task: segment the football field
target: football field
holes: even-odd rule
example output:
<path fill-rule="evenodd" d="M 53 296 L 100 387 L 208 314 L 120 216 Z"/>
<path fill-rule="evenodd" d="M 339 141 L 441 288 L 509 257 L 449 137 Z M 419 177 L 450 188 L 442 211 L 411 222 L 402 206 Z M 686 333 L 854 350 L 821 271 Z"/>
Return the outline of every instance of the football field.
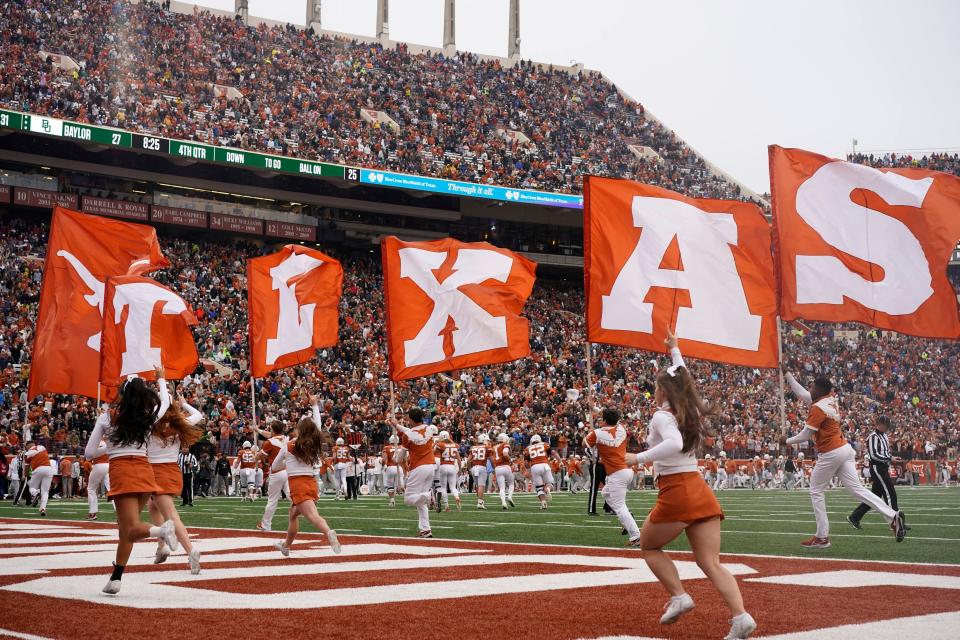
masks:
<path fill-rule="evenodd" d="M 497 497 L 487 497 L 488 510 L 478 511 L 473 496 L 464 496 L 462 512 L 432 513 L 434 540 L 417 540 L 415 510 L 399 504 L 392 509 L 381 495 L 349 503 L 321 497 L 319 510 L 340 533 L 344 552 L 334 556 L 323 538 L 305 526 L 287 559 L 271 546 L 283 536 L 288 502 L 280 503 L 272 534 L 256 531 L 265 500 L 245 504 L 236 498 L 196 499 L 196 507 L 181 509 L 193 541 L 202 552 L 203 570 L 191 576 L 182 550 L 160 565 L 152 565 L 154 541 L 136 544 L 118 596 L 100 593 L 115 549 L 116 531 L 111 507 L 101 501 L 101 520 L 86 523 L 86 501 L 51 500 L 46 519 L 37 518 L 35 509 L 0 504 L 0 638 L 209 638 L 213 628 L 218 636 L 270 638 L 365 638 L 385 634 L 397 639 L 498 638 L 514 635 L 571 640 L 615 637 L 649 640 L 665 638 L 722 638 L 728 628 L 727 609 L 687 552 L 683 537 L 669 548 L 697 608 L 671 627 L 658 621 L 666 596 L 636 549 L 623 549 L 625 539 L 612 515 L 587 516 L 584 495 L 557 494 L 548 510 L 541 512 L 533 495 L 515 495 L 517 508 L 501 511 Z M 906 488 L 899 492 L 912 532 L 898 545 L 878 514 L 869 515 L 858 532 L 844 520 L 854 503 L 839 490 L 828 493 L 832 548 L 808 552 L 798 544 L 813 532 L 812 512 L 807 492 L 729 490 L 719 495 L 727 516 L 723 526 L 723 562 L 738 578 L 746 605 L 760 624 L 755 637 L 782 640 L 841 640 L 847 638 L 948 640 L 960 626 L 960 489 Z M 628 503 L 639 521 L 652 505 L 655 493 L 631 492 Z"/>
<path fill-rule="evenodd" d="M 725 512 L 722 549 L 723 553 L 801 556 L 930 563 L 950 562 L 960 564 L 960 488 L 898 488 L 901 506 L 912 529 L 903 543 L 897 544 L 881 516 L 873 511 L 863 519 L 863 529 L 857 532 L 844 518 L 856 505 L 843 490 L 829 490 L 826 497 L 831 526 L 831 549 L 808 552 L 798 544 L 814 533 L 815 525 L 807 491 L 727 490 L 717 494 Z M 434 537 L 466 540 L 609 547 L 621 547 L 625 541 L 614 515 L 587 516 L 585 494 L 556 493 L 547 511 L 540 511 L 536 497 L 530 494 L 515 494 L 516 509 L 501 510 L 498 496 L 486 496 L 487 510 L 477 510 L 474 495 L 464 495 L 462 511 L 430 513 Z M 396 507 L 389 507 L 385 496 L 362 496 L 356 501 L 339 501 L 322 496 L 317 510 L 341 533 L 361 535 L 414 536 L 417 531 L 415 511 L 403 505 L 399 495 Z M 234 497 L 196 498 L 194 507 L 180 508 L 181 517 L 188 527 L 253 529 L 263 514 L 264 498 L 250 504 Z M 86 500 L 50 500 L 49 519 L 83 519 L 87 513 Z M 627 503 L 639 524 L 655 502 L 655 490 L 630 492 Z M 36 510 L 0 502 L 0 517 L 36 517 Z M 289 502 L 282 500 L 272 523 L 275 531 L 285 530 Z M 113 515 L 108 503 L 101 501 L 100 521 L 113 522 Z M 681 537 L 669 549 L 686 550 L 685 538 Z"/>

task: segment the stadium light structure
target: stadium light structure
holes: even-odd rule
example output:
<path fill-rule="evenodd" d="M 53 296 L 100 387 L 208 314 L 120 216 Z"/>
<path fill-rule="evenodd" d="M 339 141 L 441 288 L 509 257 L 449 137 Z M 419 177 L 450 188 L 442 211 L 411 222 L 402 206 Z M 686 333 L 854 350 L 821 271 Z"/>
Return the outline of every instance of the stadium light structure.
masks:
<path fill-rule="evenodd" d="M 450 57 L 454 56 L 456 52 L 455 34 L 456 30 L 455 21 L 455 0 L 444 0 L 443 21 L 444 26 L 443 37 L 443 52 L 445 56 Z"/>
<path fill-rule="evenodd" d="M 508 33 L 507 58 L 512 59 L 517 59 L 520 55 L 520 27 L 519 0 L 510 0 L 508 21 Z"/>
<path fill-rule="evenodd" d="M 377 0 L 377 7 L 376 11 L 377 21 L 376 35 L 382 46 L 387 47 L 390 41 L 388 24 L 389 20 L 389 0 Z"/>
<path fill-rule="evenodd" d="M 235 0 L 235 16 L 245 24 L 249 24 L 249 0 Z"/>
<path fill-rule="evenodd" d="M 308 29 L 312 28 L 315 32 L 319 34 L 322 28 L 321 13 L 321 0 L 306 0 L 306 24 Z"/>

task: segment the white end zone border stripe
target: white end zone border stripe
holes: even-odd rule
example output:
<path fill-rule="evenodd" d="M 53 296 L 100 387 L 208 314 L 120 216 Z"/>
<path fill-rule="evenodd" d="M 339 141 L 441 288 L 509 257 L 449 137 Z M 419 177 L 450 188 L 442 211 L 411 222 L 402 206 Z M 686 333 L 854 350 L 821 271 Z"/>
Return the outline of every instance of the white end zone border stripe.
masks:
<path fill-rule="evenodd" d="M 891 619 L 872 622 L 831 627 L 793 633 L 772 635 L 753 635 L 754 640 L 845 640 L 858 639 L 883 640 L 956 640 L 958 627 L 960 627 L 960 612 L 943 613 Z M 604 636 L 590 640 L 663 640 L 663 639 L 635 636 Z"/>
<path fill-rule="evenodd" d="M 0 637 L 9 637 L 16 638 L 19 640 L 54 640 L 49 638 L 26 633 L 18 632 L 2 628 L 0 628 Z"/>
<path fill-rule="evenodd" d="M 754 582 L 787 585 L 835 588 L 851 588 L 881 586 L 924 587 L 928 588 L 960 590 L 960 577 L 954 576 L 908 573 L 896 573 L 877 571 L 842 570 L 834 571 L 785 575 L 778 575 L 746 579 L 747 582 Z M 959 629 L 957 637 L 960 637 Z"/>
<path fill-rule="evenodd" d="M 960 563 L 924 563 L 901 561 L 873 560 L 850 558 L 741 553 L 721 553 L 721 557 L 763 558 L 779 560 L 793 560 L 844 563 L 890 565 L 957 568 Z M 566 545 L 546 543 L 534 543 L 446 538 L 436 538 L 438 542 L 462 543 L 469 544 L 540 547 L 570 549 L 602 550 L 606 551 L 617 550 L 617 547 L 589 545 Z M 394 536 L 370 534 L 361 534 L 359 537 L 407 541 L 416 540 L 414 536 Z M 303 542 L 324 540 L 321 533 L 303 532 L 298 535 Z M 219 527 L 199 526 L 192 529 L 216 531 L 245 531 L 245 529 Z M 69 520 L 51 520 L 50 522 L 64 523 L 76 526 L 83 521 Z M 670 555 L 685 555 L 692 556 L 692 551 L 670 550 Z M 10 524 L 5 522 L 0 522 L 0 532 Z M 412 530 L 413 524 L 401 530 Z M 0 518 L 11 518 L 11 516 L 0 516 Z M 190 537 L 198 537 L 193 532 Z M 29 525 L 35 528 L 36 524 Z"/>

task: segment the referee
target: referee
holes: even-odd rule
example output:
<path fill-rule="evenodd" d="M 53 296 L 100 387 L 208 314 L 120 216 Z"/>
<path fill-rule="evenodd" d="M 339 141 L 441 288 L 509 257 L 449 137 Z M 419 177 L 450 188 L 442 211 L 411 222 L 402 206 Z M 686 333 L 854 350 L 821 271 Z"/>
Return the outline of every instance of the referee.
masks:
<path fill-rule="evenodd" d="M 590 463 L 590 485 L 588 495 L 588 515 L 597 516 L 597 495 L 601 484 L 605 482 L 607 473 L 604 466 L 601 462 L 595 449 L 585 447 L 585 453 Z M 605 503 L 603 505 L 603 511 L 609 514 L 613 513 L 612 509 Z"/>
<path fill-rule="evenodd" d="M 885 416 L 881 416 L 877 419 L 874 432 L 870 434 L 868 441 L 869 469 L 872 482 L 872 492 L 883 500 L 895 511 L 899 511 L 896 491 L 889 473 L 889 465 L 891 461 L 895 460 L 890 453 L 888 438 L 886 434 L 890 426 L 890 420 Z M 871 507 L 862 502 L 847 518 L 848 522 L 857 529 L 862 529 L 861 520 Z"/>
<path fill-rule="evenodd" d="M 183 485 L 181 496 L 182 501 L 181 506 L 194 506 L 193 501 L 193 483 L 194 475 L 199 466 L 197 459 L 189 450 L 185 445 L 178 456 L 178 464 L 182 474 Z"/>

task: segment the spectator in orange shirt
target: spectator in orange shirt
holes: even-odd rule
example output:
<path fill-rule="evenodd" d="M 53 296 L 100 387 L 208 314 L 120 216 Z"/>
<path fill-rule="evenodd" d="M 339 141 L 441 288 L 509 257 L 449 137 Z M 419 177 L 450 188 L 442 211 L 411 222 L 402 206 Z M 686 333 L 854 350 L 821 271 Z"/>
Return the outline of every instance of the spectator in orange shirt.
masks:
<path fill-rule="evenodd" d="M 59 460 L 59 467 L 61 487 L 61 494 L 64 499 L 68 499 L 72 498 L 72 481 L 71 477 L 72 473 L 72 458 L 65 456 Z"/>

